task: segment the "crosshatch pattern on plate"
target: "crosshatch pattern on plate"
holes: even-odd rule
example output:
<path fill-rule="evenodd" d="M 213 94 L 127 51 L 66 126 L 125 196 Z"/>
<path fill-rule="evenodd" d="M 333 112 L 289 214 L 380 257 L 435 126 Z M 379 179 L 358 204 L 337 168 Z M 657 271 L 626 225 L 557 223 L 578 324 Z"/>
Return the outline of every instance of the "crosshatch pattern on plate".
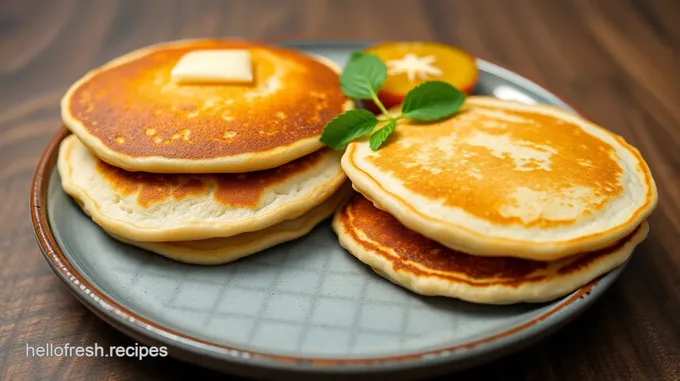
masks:
<path fill-rule="evenodd" d="M 133 311 L 172 329 L 213 342 L 242 349 L 308 357 L 345 357 L 405 354 L 444 347 L 473 340 L 481 335 L 505 330 L 546 310 L 549 306 L 514 306 L 500 307 L 475 305 L 448 299 L 419 296 L 393 284 L 375 273 L 341 247 L 327 220 L 306 236 L 232 263 L 220 266 L 198 266 L 182 264 L 115 241 L 84 216 L 76 204 L 59 190 L 52 194 L 65 199 L 50 203 L 51 215 L 72 223 L 62 226 L 64 233 L 57 232 L 57 239 L 67 248 L 66 252 L 89 252 L 88 256 L 72 258 L 95 285 Z M 58 174 L 54 173 L 51 186 L 59 186 Z"/>

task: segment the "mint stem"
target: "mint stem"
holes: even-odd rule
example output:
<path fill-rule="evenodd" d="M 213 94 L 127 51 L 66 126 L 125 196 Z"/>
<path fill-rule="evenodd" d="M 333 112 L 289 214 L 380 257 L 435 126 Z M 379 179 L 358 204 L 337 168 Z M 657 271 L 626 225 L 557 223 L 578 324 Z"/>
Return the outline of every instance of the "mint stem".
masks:
<path fill-rule="evenodd" d="M 390 120 L 394 120 L 394 118 L 390 116 L 388 112 L 382 103 L 379 99 L 376 93 L 377 92 L 371 91 L 370 94 L 371 92 L 372 99 L 376 105 L 385 116 Z"/>

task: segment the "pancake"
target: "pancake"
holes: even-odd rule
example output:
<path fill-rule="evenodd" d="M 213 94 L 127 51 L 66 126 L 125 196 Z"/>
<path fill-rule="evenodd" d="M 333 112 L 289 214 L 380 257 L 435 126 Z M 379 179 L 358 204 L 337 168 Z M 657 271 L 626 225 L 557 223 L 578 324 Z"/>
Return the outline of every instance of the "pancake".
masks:
<path fill-rule="evenodd" d="M 550 261 L 576 254 L 606 248 L 628 235 L 642 223 L 657 205 L 657 189 L 650 170 L 638 151 L 622 138 L 573 114 L 546 105 L 527 105 L 484 97 L 469 97 L 460 113 L 449 119 L 431 124 L 422 124 L 401 120 L 386 145 L 372 153 L 366 140 L 350 143 L 342 159 L 342 166 L 356 188 L 379 207 L 391 214 L 407 227 L 450 248 L 481 256 L 508 256 L 545 261 Z"/>
<path fill-rule="evenodd" d="M 274 169 L 242 174 L 206 174 L 196 175 L 174 174 L 152 174 L 144 172 L 128 172 L 97 159 L 74 134 L 62 140 L 59 153 L 58 169 L 64 191 L 81 202 L 88 215 L 106 231 L 132 241 L 151 242 L 179 241 L 226 237 L 262 229 L 302 215 L 329 198 L 347 180 L 340 166 L 340 152 L 323 149 Z"/>
<path fill-rule="evenodd" d="M 354 104 L 343 96 L 339 81 L 340 68 L 330 60 L 275 46 L 235 39 L 217 40 L 182 40 L 150 46 L 129 53 L 89 72 L 70 87 L 61 101 L 62 119 L 69 129 L 102 160 L 129 171 L 144 171 L 154 173 L 221 173 L 246 172 L 274 168 L 323 148 L 320 137 L 325 124 Z M 191 51 L 204 49 L 247 49 L 252 54 L 254 84 L 177 84 L 171 81 L 171 70 L 183 55 Z"/>
<path fill-rule="evenodd" d="M 145 242 L 131 241 L 114 234 L 109 233 L 113 238 L 125 243 L 180 262 L 201 265 L 216 265 L 229 263 L 272 247 L 279 244 L 299 238 L 307 234 L 320 223 L 328 218 L 333 214 L 337 207 L 344 203 L 352 193 L 351 187 L 347 181 L 344 186 L 328 199 L 308 212 L 301 216 L 258 231 L 239 234 L 231 237 L 177 242 Z"/>
<path fill-rule="evenodd" d="M 407 228 L 388 213 L 377 208 L 360 194 L 355 194 L 352 199 L 336 212 L 333 221 L 333 227 L 339 238 L 341 245 L 362 262 L 372 267 L 375 272 L 394 283 L 421 295 L 450 297 L 470 302 L 486 304 L 541 303 L 565 296 L 624 263 L 630 256 L 636 246 L 646 238 L 649 229 L 646 220 L 628 235 L 608 248 L 551 262 L 538 261 L 509 257 L 486 257 L 474 256 L 450 249 Z"/>

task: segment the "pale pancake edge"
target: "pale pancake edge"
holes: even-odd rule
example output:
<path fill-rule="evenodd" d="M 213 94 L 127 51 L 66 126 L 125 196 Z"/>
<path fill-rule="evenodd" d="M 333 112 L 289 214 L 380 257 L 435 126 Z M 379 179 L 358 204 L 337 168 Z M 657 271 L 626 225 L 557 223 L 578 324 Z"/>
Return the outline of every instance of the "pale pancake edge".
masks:
<path fill-rule="evenodd" d="M 259 230 L 302 215 L 332 196 L 347 178 L 339 165 L 339 152 L 328 150 L 319 151 L 274 169 L 242 174 L 189 175 L 177 174 L 153 174 L 137 172 L 127 172 L 98 160 L 73 134 L 62 140 L 57 165 L 64 191 L 81 202 L 94 221 L 107 231 L 133 241 L 150 242 L 181 241 L 233 236 L 242 233 Z"/>

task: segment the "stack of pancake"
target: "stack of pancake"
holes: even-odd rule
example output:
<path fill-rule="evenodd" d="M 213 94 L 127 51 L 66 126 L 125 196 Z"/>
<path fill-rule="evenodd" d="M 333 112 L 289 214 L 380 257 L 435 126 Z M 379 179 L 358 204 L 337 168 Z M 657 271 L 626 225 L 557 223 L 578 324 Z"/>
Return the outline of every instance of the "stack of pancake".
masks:
<path fill-rule="evenodd" d="M 387 144 L 374 153 L 366 140 L 351 142 L 342 158 L 342 166 L 357 192 L 334 216 L 333 226 L 343 247 L 386 279 L 420 294 L 444 296 L 478 303 L 501 304 L 548 301 L 566 295 L 625 262 L 637 245 L 645 239 L 649 229 L 646 220 L 657 204 L 657 190 L 649 168 L 637 150 L 618 136 L 571 113 L 542 105 L 525 105 L 484 97 L 468 97 L 462 110 L 452 118 L 433 124 L 415 124 L 401 119 Z"/>
<path fill-rule="evenodd" d="M 353 105 L 343 94 L 338 79 L 339 68 L 329 61 L 282 48 L 239 40 L 185 40 L 147 47 L 114 60 L 88 73 L 69 89 L 62 100 L 62 120 L 72 134 L 63 141 L 59 153 L 58 166 L 63 188 L 101 228 L 116 239 L 183 262 L 202 264 L 226 263 L 305 234 L 327 217 L 350 195 L 351 190 L 340 165 L 341 153 L 325 148 L 319 140 L 325 124 Z M 176 83 L 171 76 L 173 68 L 187 53 L 198 50 L 248 50 L 252 59 L 253 83 Z"/>

